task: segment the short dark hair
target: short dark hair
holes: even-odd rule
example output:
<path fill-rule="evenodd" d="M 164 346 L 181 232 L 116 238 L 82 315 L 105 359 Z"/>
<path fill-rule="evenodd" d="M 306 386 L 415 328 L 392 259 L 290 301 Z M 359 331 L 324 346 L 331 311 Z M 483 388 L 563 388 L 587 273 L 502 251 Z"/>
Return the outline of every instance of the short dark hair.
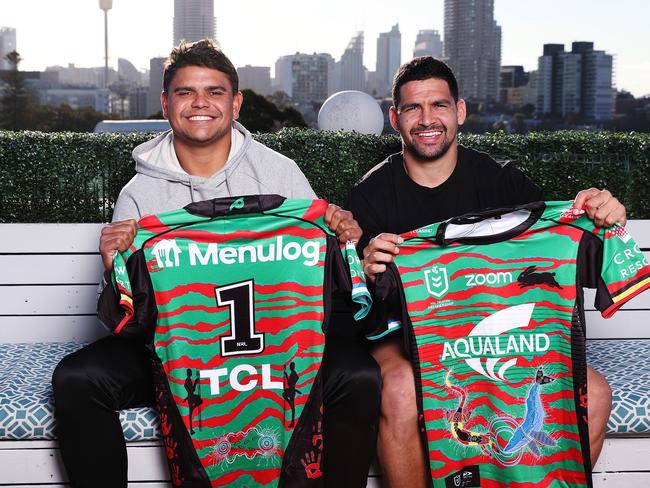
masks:
<path fill-rule="evenodd" d="M 451 93 L 455 101 L 458 102 L 459 98 L 458 84 L 454 74 L 447 64 L 440 60 L 429 56 L 417 57 L 402 65 L 396 73 L 393 80 L 392 95 L 394 107 L 398 108 L 400 101 L 400 91 L 402 86 L 407 83 L 413 81 L 420 81 L 433 78 L 440 79 L 447 82 Z"/>
<path fill-rule="evenodd" d="M 163 91 L 168 92 L 171 81 L 177 70 L 183 67 L 192 66 L 196 66 L 209 68 L 217 70 L 225 74 L 228 78 L 231 84 L 234 93 L 238 92 L 239 79 L 238 74 L 233 64 L 216 43 L 209 39 L 202 40 L 190 43 L 183 41 L 176 47 L 172 51 L 164 65 L 163 76 Z"/>

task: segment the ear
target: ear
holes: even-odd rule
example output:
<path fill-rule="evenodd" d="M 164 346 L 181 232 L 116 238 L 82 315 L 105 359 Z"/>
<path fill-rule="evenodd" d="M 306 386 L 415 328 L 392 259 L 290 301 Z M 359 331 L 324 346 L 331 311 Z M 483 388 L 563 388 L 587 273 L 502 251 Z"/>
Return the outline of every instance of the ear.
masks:
<path fill-rule="evenodd" d="M 457 119 L 458 125 L 462 125 L 464 122 L 466 118 L 466 105 L 464 100 L 463 99 L 459 99 L 459 100 L 456 105 L 457 105 Z"/>
<path fill-rule="evenodd" d="M 167 92 L 163 91 L 161 93 L 161 103 L 163 114 L 164 119 L 168 119 L 168 104 L 169 104 Z"/>
<path fill-rule="evenodd" d="M 233 104 L 233 120 L 237 120 L 239 116 L 240 109 L 243 102 L 243 95 L 240 90 L 234 95 Z"/>
<path fill-rule="evenodd" d="M 395 131 L 399 132 L 398 121 L 398 117 L 397 108 L 393 106 L 392 105 L 389 109 L 389 120 L 392 127 Z"/>

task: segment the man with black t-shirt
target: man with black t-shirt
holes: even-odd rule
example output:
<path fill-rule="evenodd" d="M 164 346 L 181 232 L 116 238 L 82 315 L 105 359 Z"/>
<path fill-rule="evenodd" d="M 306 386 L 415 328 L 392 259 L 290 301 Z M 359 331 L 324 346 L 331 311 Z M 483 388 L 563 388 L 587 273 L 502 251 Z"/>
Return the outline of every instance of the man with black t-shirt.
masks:
<path fill-rule="evenodd" d="M 393 104 L 389 113 L 391 125 L 400 133 L 403 144 L 403 153 L 394 154 L 371 170 L 350 193 L 347 205 L 365 233 L 357 249 L 363 249 L 364 269 L 370 283 L 374 283 L 375 275 L 384 271 L 398 251 L 395 244 L 402 242 L 398 234 L 469 212 L 475 212 L 491 207 L 505 207 L 544 199 L 542 190 L 511 164 L 501 166 L 486 154 L 458 145 L 456 132 L 467 116 L 465 102 L 459 98 L 457 81 L 447 65 L 431 57 L 419 57 L 403 65 L 395 76 L 393 87 Z M 413 371 L 398 335 L 392 334 L 375 343 L 373 355 L 381 367 L 383 383 L 378 456 L 389 486 L 427 486 L 427 472 L 419 433 Z M 603 445 L 605 427 L 611 408 L 611 390 L 603 377 L 589 367 L 589 424 L 591 459 L 594 464 Z M 607 191 L 593 188 L 579 192 L 575 199 L 575 207 L 584 209 L 597 226 L 610 226 L 617 222 L 625 224 L 625 207 Z"/>

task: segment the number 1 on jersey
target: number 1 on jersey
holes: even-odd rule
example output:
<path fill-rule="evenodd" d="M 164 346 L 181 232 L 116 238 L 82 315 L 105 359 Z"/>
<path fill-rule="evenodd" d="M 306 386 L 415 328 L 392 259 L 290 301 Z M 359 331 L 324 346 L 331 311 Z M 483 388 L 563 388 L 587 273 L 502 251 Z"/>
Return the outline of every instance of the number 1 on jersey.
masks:
<path fill-rule="evenodd" d="M 264 333 L 256 333 L 254 317 L 253 279 L 215 288 L 216 301 L 218 306 L 228 306 L 230 314 L 230 335 L 221 338 L 221 355 L 226 356 L 257 353 L 264 350 Z"/>

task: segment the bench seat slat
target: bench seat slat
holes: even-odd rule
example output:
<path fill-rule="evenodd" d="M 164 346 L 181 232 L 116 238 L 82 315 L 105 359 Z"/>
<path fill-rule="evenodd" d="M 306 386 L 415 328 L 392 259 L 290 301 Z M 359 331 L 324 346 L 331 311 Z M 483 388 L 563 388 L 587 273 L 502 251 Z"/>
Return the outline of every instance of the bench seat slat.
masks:
<path fill-rule="evenodd" d="M 643 249 L 650 249 L 650 220 L 630 220 L 626 225 L 626 229 L 631 235 L 634 239 L 637 244 Z"/>
<path fill-rule="evenodd" d="M 0 224 L 0 253 L 59 253 L 63 252 L 82 253 L 98 253 L 98 247 L 100 231 L 104 224 L 39 224 Z"/>
<path fill-rule="evenodd" d="M 0 255 L 0 285 L 47 284 L 89 284 L 96 283 L 102 278 L 103 266 L 99 255 L 73 254 L 69 255 Z"/>
<path fill-rule="evenodd" d="M 63 342 L 73 341 L 78 342 L 91 342 L 107 334 L 106 330 L 100 323 L 95 315 L 89 315 L 73 316 L 61 315 L 59 316 L 22 316 L 18 317 L 6 316 L 0 316 L 0 334 L 3 343 Z"/>
<path fill-rule="evenodd" d="M 42 286 L 13 286 L 0 287 L 0 315 L 34 315 L 53 314 L 57 315 L 70 314 L 96 314 L 97 290 L 97 284 L 84 285 Z"/>
<path fill-rule="evenodd" d="M 585 314 L 587 337 L 591 339 L 605 339 L 646 338 L 650 337 L 650 312 L 647 310 L 621 310 L 609 319 L 604 319 L 598 311 L 587 311 Z"/>

